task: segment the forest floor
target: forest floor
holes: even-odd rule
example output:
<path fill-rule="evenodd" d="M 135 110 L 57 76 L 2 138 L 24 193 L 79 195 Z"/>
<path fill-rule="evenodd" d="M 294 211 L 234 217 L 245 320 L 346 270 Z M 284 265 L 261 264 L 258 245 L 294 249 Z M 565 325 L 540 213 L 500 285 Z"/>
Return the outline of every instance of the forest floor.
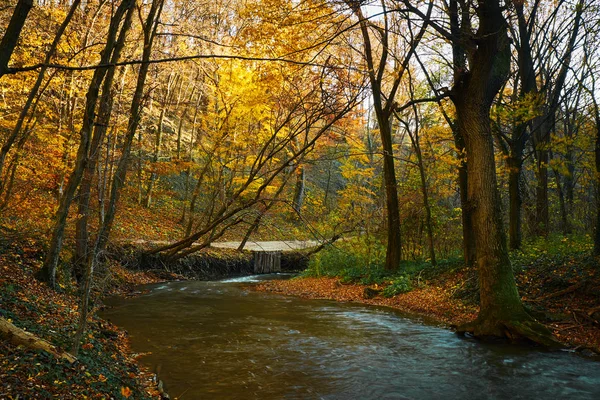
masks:
<path fill-rule="evenodd" d="M 139 365 L 129 346 L 126 332 L 94 315 L 90 321 L 76 362 L 71 364 L 44 351 L 37 351 L 13 344 L 8 340 L 0 339 L 0 399 L 46 399 L 50 398 L 71 399 L 151 399 L 162 398 L 158 390 L 155 374 Z M 72 288 L 61 286 L 59 290 L 53 290 L 35 278 L 35 273 L 40 269 L 43 253 L 39 245 L 33 240 L 22 240 L 17 244 L 0 241 L 0 316 L 20 328 L 50 342 L 63 351 L 69 350 L 72 337 L 77 325 L 79 300 Z M 137 285 L 161 281 L 150 274 L 126 270 L 117 265 L 111 265 L 111 274 L 103 273 L 100 283 L 104 288 L 111 288 L 106 293 L 127 295 Z M 102 306 L 98 295 L 101 288 L 96 286 L 94 310 Z"/>

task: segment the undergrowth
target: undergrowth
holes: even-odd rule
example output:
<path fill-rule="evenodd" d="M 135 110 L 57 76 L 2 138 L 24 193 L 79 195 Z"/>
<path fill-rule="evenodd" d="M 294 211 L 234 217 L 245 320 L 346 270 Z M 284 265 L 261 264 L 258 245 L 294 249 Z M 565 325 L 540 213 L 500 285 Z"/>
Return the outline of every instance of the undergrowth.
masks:
<path fill-rule="evenodd" d="M 323 250 L 312 257 L 307 268 L 302 275 L 308 277 L 338 277 L 343 284 L 358 283 L 365 285 L 384 285 L 383 295 L 387 297 L 406 292 L 422 285 L 425 281 L 434 279 L 446 273 L 460 273 L 464 275 L 460 287 L 456 288 L 453 297 L 462 299 L 468 303 L 477 304 L 479 300 L 477 271 L 473 268 L 465 268 L 462 257 L 440 260 L 436 266 L 425 260 L 403 260 L 398 271 L 388 271 L 384 269 L 385 255 L 385 245 L 370 238 L 359 238 L 344 241 Z M 550 274 L 557 268 L 566 264 L 582 266 L 597 263 L 591 255 L 593 245 L 590 236 L 570 236 L 554 235 L 547 238 L 537 238 L 524 243 L 521 250 L 511 251 L 510 256 L 515 275 L 519 276 L 533 270 L 542 270 Z M 574 272 L 582 269 L 575 267 Z M 555 275 L 554 279 L 563 278 Z"/>

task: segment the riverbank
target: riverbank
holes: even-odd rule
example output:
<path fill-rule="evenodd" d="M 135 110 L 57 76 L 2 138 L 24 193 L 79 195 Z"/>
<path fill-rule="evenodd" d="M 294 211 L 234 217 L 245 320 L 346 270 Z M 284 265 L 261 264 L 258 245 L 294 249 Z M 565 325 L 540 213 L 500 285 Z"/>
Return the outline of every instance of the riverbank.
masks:
<path fill-rule="evenodd" d="M 162 397 L 155 374 L 140 366 L 130 348 L 126 332 L 93 315 L 77 362 L 72 364 L 45 352 L 36 351 L 4 341 L 0 341 L 0 399 L 60 397 L 66 399 L 95 398 L 117 398 L 154 399 Z M 519 289 L 528 308 L 542 319 L 561 341 L 588 354 L 589 350 L 600 352 L 599 296 L 600 278 L 597 260 L 589 256 L 566 256 L 562 259 L 534 256 L 513 263 L 521 266 L 516 273 Z M 386 299 L 381 292 L 389 282 L 365 285 L 333 277 L 305 277 L 284 281 L 267 281 L 256 286 L 256 290 L 281 294 L 391 307 L 449 326 L 457 325 L 475 318 L 478 308 L 473 295 L 476 291 L 473 271 L 453 267 L 445 270 L 439 267 L 422 271 L 411 277 L 413 290 Z M 48 341 L 64 351 L 69 349 L 78 318 L 78 299 L 72 279 L 62 276 L 60 290 L 52 290 L 35 278 L 44 254 L 40 242 L 21 237 L 19 241 L 0 241 L 0 316 L 14 325 Z M 219 251 L 202 256 L 204 260 L 188 261 L 166 267 L 159 259 L 144 264 L 139 258 L 140 247 L 123 245 L 111 248 L 111 259 L 96 272 L 93 302 L 95 311 L 102 307 L 102 297 L 109 295 L 131 296 L 139 294 L 139 285 L 190 278 L 218 279 L 224 275 L 248 270 L 247 256 Z M 204 264 L 212 257 L 219 258 L 217 271 L 207 271 Z"/>
<path fill-rule="evenodd" d="M 454 327 L 474 319 L 480 309 L 472 299 L 466 300 L 457 295 L 463 286 L 469 272 L 463 269 L 439 274 L 429 281 L 421 282 L 411 291 L 387 298 L 380 295 L 385 285 L 365 285 L 357 283 L 346 284 L 336 277 L 301 277 L 284 281 L 266 281 L 255 286 L 255 290 L 312 299 L 328 299 L 343 302 L 355 302 L 372 305 L 391 307 L 401 311 L 421 316 L 449 327 Z M 597 293 L 594 289 L 598 283 L 597 275 L 593 271 L 584 277 L 570 282 L 566 289 L 558 290 L 542 282 L 532 283 L 528 277 L 534 272 L 530 270 L 520 272 L 517 276 L 520 292 L 527 308 L 554 333 L 557 339 L 569 347 L 590 356 L 600 354 L 600 327 L 596 319 L 599 311 Z M 555 266 L 555 274 L 567 275 L 559 267 Z M 566 295 L 570 295 L 565 302 Z"/>
<path fill-rule="evenodd" d="M 0 341 L 0 399 L 45 399 L 49 398 L 74 399 L 92 398 L 137 399 L 160 399 L 162 396 L 158 389 L 155 374 L 138 364 L 129 347 L 127 333 L 114 325 L 97 317 L 93 313 L 76 361 L 72 363 L 44 351 L 33 350 L 22 345 L 15 345 L 7 338 Z M 53 290 L 35 278 L 35 273 L 40 269 L 43 253 L 38 243 L 30 239 L 23 239 L 17 243 L 2 243 L 0 254 L 0 317 L 17 327 L 55 345 L 59 351 L 68 351 L 71 345 L 71 339 L 77 326 L 79 301 L 74 288 L 62 284 L 58 291 Z M 113 262 L 109 271 L 100 271 L 101 278 L 94 288 L 94 309 L 101 307 L 100 296 L 105 293 L 126 294 L 138 285 L 164 281 L 166 276 L 160 277 L 147 272 L 130 271 Z"/>
<path fill-rule="evenodd" d="M 91 298 L 92 311 L 85 336 L 75 363 L 60 359 L 51 354 L 16 344 L 8 333 L 0 342 L 0 399 L 57 397 L 67 399 L 96 398 L 126 398 L 145 399 L 166 398 L 166 394 L 160 391 L 160 382 L 153 371 L 149 371 L 138 363 L 130 348 L 127 332 L 96 316 L 96 312 L 103 307 L 102 298 L 109 296 L 136 296 L 140 294 L 140 285 L 187 279 L 212 280 L 251 274 L 253 270 L 252 253 L 226 249 L 209 249 L 175 262 L 168 262 L 156 256 L 148 257 L 144 252 L 152 247 L 152 242 L 142 241 L 138 243 L 124 241 L 110 245 L 104 260 L 95 272 Z M 42 243 L 30 237 L 16 235 L 10 238 L 0 236 L 0 322 L 7 326 L 33 334 L 35 340 L 45 341 L 56 347 L 58 354 L 68 352 L 78 321 L 79 298 L 75 281 L 68 275 L 69 268 L 59 268 L 57 279 L 59 287 L 55 291 L 35 277 L 42 264 L 44 253 Z M 302 254 L 290 252 L 282 260 L 282 268 L 288 270 L 295 265 L 304 265 Z"/>

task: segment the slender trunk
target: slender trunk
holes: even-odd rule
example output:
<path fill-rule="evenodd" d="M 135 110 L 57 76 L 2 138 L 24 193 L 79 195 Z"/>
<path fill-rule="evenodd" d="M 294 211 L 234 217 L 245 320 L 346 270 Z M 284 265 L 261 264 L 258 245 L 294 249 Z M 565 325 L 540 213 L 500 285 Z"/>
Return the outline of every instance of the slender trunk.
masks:
<path fill-rule="evenodd" d="M 137 203 L 141 205 L 143 200 L 143 181 L 142 177 L 143 173 L 143 164 L 142 157 L 143 159 L 142 150 L 142 134 L 141 129 L 138 133 L 138 138 L 137 142 L 138 146 L 137 159 L 138 162 L 137 167 L 137 190 L 138 194 L 137 199 Z"/>
<path fill-rule="evenodd" d="M 293 208 L 299 217 L 301 214 L 301 209 L 303 204 L 305 193 L 305 167 L 299 164 L 296 168 L 296 182 L 294 190 L 293 203 Z"/>
<path fill-rule="evenodd" d="M 401 244 L 401 238 L 399 205 L 397 189 L 397 184 L 394 163 L 392 137 L 390 121 L 382 118 L 378 118 L 379 122 L 384 125 L 380 125 L 381 138 L 383 145 L 383 171 L 386 199 L 387 221 L 387 245 L 385 267 L 386 270 L 395 270 L 399 268 L 402 253 Z"/>
<path fill-rule="evenodd" d="M 33 6 L 33 0 L 19 0 L 16 5 L 11 18 L 0 43 L 0 78 L 11 71 L 8 64 L 15 48 L 29 12 Z"/>
<path fill-rule="evenodd" d="M 419 164 L 419 170 L 421 182 L 421 186 L 423 198 L 423 203 L 426 213 L 426 227 L 428 240 L 429 254 L 430 259 L 433 266 L 437 265 L 435 250 L 433 230 L 432 221 L 431 210 L 428 193 L 427 182 L 422 157 L 419 149 L 419 156 L 418 154 Z"/>
<path fill-rule="evenodd" d="M 155 168 L 159 158 L 160 151 L 162 140 L 163 126 L 166 108 L 162 108 L 159 119 L 158 126 L 156 134 L 154 152 L 152 160 Z M 152 194 L 157 176 L 156 172 L 152 171 L 148 184 L 146 192 L 145 207 L 148 208 L 151 206 L 152 200 Z"/>
<path fill-rule="evenodd" d="M 31 108 L 41 86 L 48 67 L 44 65 L 39 72 L 36 81 L 30 91 L 28 97 L 13 129 L 10 135 L 8 136 L 0 149 L 0 180 L 7 155 L 22 130 L 23 124 Z M 70 22 L 75 12 L 79 6 L 81 0 L 75 0 L 64 20 L 58 29 L 45 57 L 44 64 L 48 64 L 55 53 L 63 34 Z M 2 56 L 0 55 L 0 78 L 2 75 L 2 64 L 3 66 Z M 2 194 L 4 182 L 0 181 L 0 194 Z M 29 6 L 31 9 L 32 0 L 26 0 L 25 2 L 21 1 L 18 3 L 31 3 Z M 3 42 L 0 46 L 0 54 L 2 51 Z M 9 34 L 8 29 L 4 37 Z M 17 13 L 17 8 L 14 12 Z"/>
<path fill-rule="evenodd" d="M 536 210 L 535 231 L 537 235 L 546 237 L 549 232 L 548 192 L 548 171 L 549 153 L 548 149 L 549 141 L 549 131 L 545 136 L 536 142 L 537 151 L 536 176 L 537 180 L 536 189 Z"/>
<path fill-rule="evenodd" d="M 509 247 L 514 250 L 520 249 L 522 240 L 522 216 L 521 212 L 522 204 L 522 197 L 520 187 L 522 164 L 522 156 L 520 156 L 511 150 L 511 154 L 507 160 L 507 163 L 509 171 L 509 240 Z"/>
<path fill-rule="evenodd" d="M 421 184 L 421 190 L 423 198 L 423 205 L 425 209 L 425 225 L 427 233 L 427 237 L 429 254 L 432 266 L 437 266 L 434 242 L 433 228 L 432 225 L 431 208 L 429 203 L 428 188 L 426 174 L 420 144 L 418 128 L 415 132 L 411 132 L 409 124 L 405 124 L 409 136 L 417 159 L 417 167 L 418 167 Z M 415 119 L 419 118 L 415 107 L 412 108 L 415 110 Z"/>
<path fill-rule="evenodd" d="M 594 155 L 595 153 L 595 168 L 596 176 L 595 174 L 596 193 L 596 223 L 594 235 L 594 245 L 593 254 L 596 256 L 600 256 L 600 108 L 595 99 L 594 99 L 596 131 Z"/>
<path fill-rule="evenodd" d="M 100 86 L 107 72 L 107 68 L 97 68 L 94 72 L 86 97 L 86 104 L 82 126 L 80 133 L 80 142 L 74 167 L 55 216 L 54 226 L 47 255 L 40 273 L 41 277 L 54 287 L 55 283 L 56 270 L 62 245 L 66 223 L 70 207 L 85 170 L 88 160 L 91 142 L 90 138 L 95 118 L 96 105 L 98 101 Z M 100 64 L 107 64 L 111 58 L 120 23 L 126 11 L 135 4 L 133 0 L 124 0 L 119 6 L 112 17 L 105 46 L 101 53 Z"/>
<path fill-rule="evenodd" d="M 568 217 L 566 207 L 565 197 L 562 183 L 561 182 L 560 175 L 556 169 L 553 169 L 553 175 L 554 173 L 555 180 L 557 187 L 557 192 L 559 199 L 560 217 L 561 215 L 560 229 L 563 235 L 567 236 L 568 232 Z"/>
<path fill-rule="evenodd" d="M 94 268 L 98 256 L 104 249 L 107 243 L 115 216 L 116 206 L 119 199 L 120 192 L 125 180 L 132 143 L 141 118 L 143 98 L 145 83 L 150 63 L 141 64 L 131 107 L 127 131 L 123 144 L 122 154 L 112 181 L 110 198 L 105 221 L 100 227 L 92 250 L 88 252 L 87 265 L 83 292 L 81 300 L 79 325 L 73 340 L 72 354 L 77 355 L 87 324 L 89 298 Z M 153 0 L 144 28 L 144 48 L 142 56 L 142 61 L 150 61 L 152 46 L 164 0 Z"/>
<path fill-rule="evenodd" d="M 107 72 L 102 85 L 102 91 L 99 100 L 99 107 L 97 118 L 94 124 L 93 135 L 91 141 L 88 158 L 80 184 L 78 200 L 78 218 L 76 224 L 76 243 L 75 262 L 73 266 L 73 272 L 78 281 L 82 281 L 86 267 L 89 237 L 88 231 L 89 211 L 93 181 L 101 150 L 108 128 L 114 103 L 114 97 L 113 84 L 116 71 L 116 67 L 110 67 Z M 127 34 L 131 25 L 134 7 L 129 7 L 111 57 L 111 64 L 117 63 L 124 47 Z"/>
<path fill-rule="evenodd" d="M 258 228 L 261 222 L 264 215 L 265 215 L 265 211 L 257 211 L 257 214 L 254 219 L 249 228 L 247 229 L 245 234 L 237 249 L 237 251 L 243 251 L 244 248 L 251 236 Z"/>

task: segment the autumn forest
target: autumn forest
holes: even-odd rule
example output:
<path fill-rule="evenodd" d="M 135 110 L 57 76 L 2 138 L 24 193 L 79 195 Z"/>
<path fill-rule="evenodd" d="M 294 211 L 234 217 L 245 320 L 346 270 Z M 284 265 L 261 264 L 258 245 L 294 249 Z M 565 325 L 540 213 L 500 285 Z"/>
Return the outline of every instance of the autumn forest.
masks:
<path fill-rule="evenodd" d="M 105 295 L 128 293 L 138 284 L 185 278 L 186 273 L 169 267 L 200 256 L 219 259 L 217 266 L 239 258 L 248 242 L 259 241 L 308 240 L 319 244 L 313 251 L 299 253 L 301 278 L 263 283 L 253 290 L 384 305 L 429 316 L 470 337 L 532 343 L 552 348 L 575 347 L 594 353 L 600 349 L 600 129 L 600 4 L 593 0 L 430 0 L 331 1 L 305 0 L 4 0 L 0 5 L 0 313 L 4 338 L 24 328 L 50 347 L 24 350 L 8 342 L 0 347 L 0 365 L 15 372 L 0 377 L 0 397 L 74 393 L 128 397 L 167 396 L 162 389 L 143 381 L 149 370 L 123 378 L 136 362 L 125 355 L 114 372 L 91 366 L 92 348 L 104 342 L 106 355 L 130 352 L 121 331 L 96 316 Z M 81 370 L 57 377 L 44 370 L 33 380 L 43 391 L 17 384 L 27 369 L 17 359 L 39 360 L 39 349 L 52 354 L 42 365 L 70 365 L 73 356 L 95 369 L 92 387 Z M 226 241 L 238 241 L 238 250 L 218 252 L 210 245 Z M 139 260 L 149 260 L 167 271 L 138 267 Z M 72 383 L 70 388 L 49 384 L 53 379 Z"/>

